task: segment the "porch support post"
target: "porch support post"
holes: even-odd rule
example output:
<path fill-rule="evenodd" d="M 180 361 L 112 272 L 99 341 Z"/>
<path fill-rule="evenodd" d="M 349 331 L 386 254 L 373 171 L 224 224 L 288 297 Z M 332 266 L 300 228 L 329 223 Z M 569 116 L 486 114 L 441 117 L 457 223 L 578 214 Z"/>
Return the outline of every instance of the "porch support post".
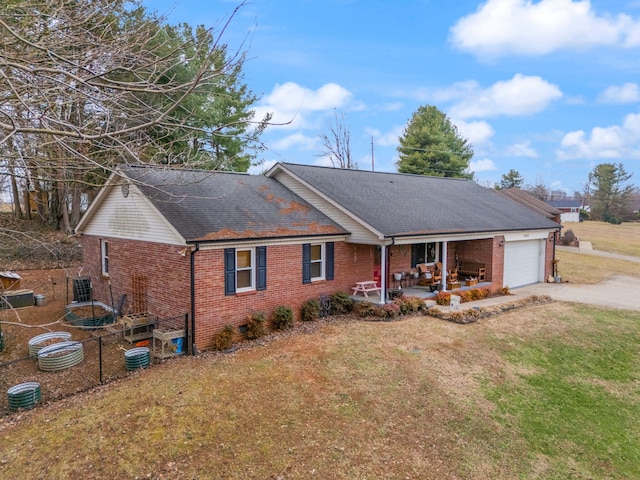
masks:
<path fill-rule="evenodd" d="M 387 249 L 385 244 L 382 244 L 380 250 L 381 280 L 380 304 L 384 304 L 385 302 L 387 291 Z"/>
<path fill-rule="evenodd" d="M 442 290 L 446 292 L 447 280 L 447 253 L 448 243 L 449 242 L 445 241 L 442 244 L 442 258 L 441 262 L 442 266 L 442 281 L 441 279 L 442 285 Z"/>

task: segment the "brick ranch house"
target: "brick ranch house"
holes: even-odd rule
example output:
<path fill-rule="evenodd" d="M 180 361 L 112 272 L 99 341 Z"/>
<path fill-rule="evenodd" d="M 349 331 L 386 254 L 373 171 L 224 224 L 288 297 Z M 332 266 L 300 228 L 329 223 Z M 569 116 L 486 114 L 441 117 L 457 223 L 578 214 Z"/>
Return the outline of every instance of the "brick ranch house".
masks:
<path fill-rule="evenodd" d="M 392 272 L 414 269 L 417 263 L 441 264 L 444 274 L 460 261 L 471 260 L 486 266 L 485 280 L 491 288 L 516 287 L 545 280 L 552 273 L 558 224 L 511 199 L 466 180 L 352 170 L 278 163 L 264 175 L 185 170 L 157 167 L 123 167 L 112 174 L 75 229 L 81 237 L 84 256 L 82 273 L 91 278 L 94 298 L 109 305 L 111 299 L 127 294 L 128 303 L 122 311 L 135 314 L 131 300 L 142 293 L 147 311 L 164 318 L 189 314 L 194 344 L 200 350 L 211 348 L 215 334 L 227 325 L 242 327 L 252 312 L 270 313 L 278 305 L 290 306 L 297 313 L 305 300 L 340 291 L 348 291 L 358 281 L 375 279 L 381 287 L 383 300 L 392 283 Z"/>

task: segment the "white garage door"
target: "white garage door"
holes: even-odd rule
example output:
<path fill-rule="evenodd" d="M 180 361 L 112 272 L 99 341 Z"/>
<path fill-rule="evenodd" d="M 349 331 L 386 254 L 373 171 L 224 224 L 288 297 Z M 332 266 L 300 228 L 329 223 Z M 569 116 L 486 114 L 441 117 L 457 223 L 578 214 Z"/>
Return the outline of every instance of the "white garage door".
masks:
<path fill-rule="evenodd" d="M 520 286 L 532 284 L 543 280 L 543 276 L 544 240 L 528 240 L 526 241 L 514 241 L 505 243 L 504 276 L 504 285 L 512 288 Z"/>

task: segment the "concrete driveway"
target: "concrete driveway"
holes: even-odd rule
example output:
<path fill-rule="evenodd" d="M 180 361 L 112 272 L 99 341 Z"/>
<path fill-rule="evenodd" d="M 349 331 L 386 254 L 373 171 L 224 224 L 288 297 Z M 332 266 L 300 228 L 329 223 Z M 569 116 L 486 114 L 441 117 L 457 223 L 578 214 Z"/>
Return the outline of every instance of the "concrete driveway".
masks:
<path fill-rule="evenodd" d="M 549 295 L 553 300 L 573 302 L 605 307 L 640 311 L 640 279 L 626 276 L 614 276 L 596 284 L 546 283 L 541 283 L 513 289 L 512 294 L 524 297 L 532 295 Z"/>

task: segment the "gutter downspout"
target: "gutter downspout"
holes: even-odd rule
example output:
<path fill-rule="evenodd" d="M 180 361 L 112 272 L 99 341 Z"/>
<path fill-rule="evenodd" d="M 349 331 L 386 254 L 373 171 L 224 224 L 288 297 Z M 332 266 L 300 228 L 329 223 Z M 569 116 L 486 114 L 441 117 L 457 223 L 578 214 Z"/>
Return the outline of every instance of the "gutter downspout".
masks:
<path fill-rule="evenodd" d="M 195 341 L 196 337 L 195 322 L 195 253 L 199 251 L 200 247 L 199 243 L 195 243 L 195 249 L 191 250 L 190 263 L 190 289 L 191 315 L 191 355 L 197 355 L 197 350 Z"/>
<path fill-rule="evenodd" d="M 553 238 L 553 243 L 552 264 L 552 274 L 554 278 L 554 282 L 558 276 L 557 264 L 556 257 L 556 244 L 558 236 L 559 236 L 560 230 L 558 230 L 554 233 Z M 544 278 L 543 281 L 545 280 Z"/>
<path fill-rule="evenodd" d="M 390 247 L 395 245 L 395 237 L 391 237 L 391 243 L 388 250 L 386 243 L 385 245 L 384 241 L 381 246 L 381 287 L 380 304 L 385 305 L 388 292 L 388 285 L 387 283 L 389 260 Z"/>
<path fill-rule="evenodd" d="M 448 241 L 443 241 L 442 244 L 442 257 L 443 257 L 441 262 L 442 266 L 442 270 L 441 274 L 442 278 L 441 280 L 442 286 L 442 291 L 447 291 L 447 267 L 448 245 Z"/>

